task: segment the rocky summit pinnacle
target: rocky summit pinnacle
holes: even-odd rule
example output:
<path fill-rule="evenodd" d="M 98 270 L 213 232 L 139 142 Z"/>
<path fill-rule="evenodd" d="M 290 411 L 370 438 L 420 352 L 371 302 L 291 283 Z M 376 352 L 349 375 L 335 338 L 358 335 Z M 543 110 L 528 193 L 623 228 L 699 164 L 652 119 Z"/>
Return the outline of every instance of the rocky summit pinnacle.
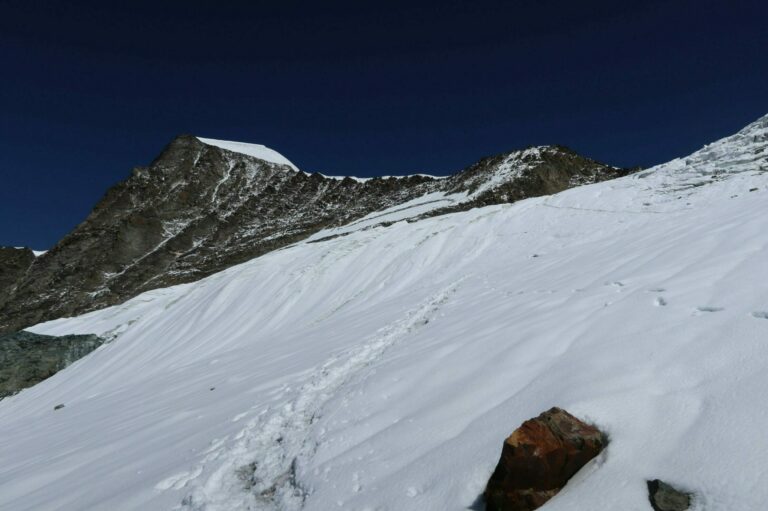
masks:
<path fill-rule="evenodd" d="M 144 291 L 192 281 L 301 240 L 325 228 L 340 226 L 376 211 L 397 206 L 430 193 L 438 193 L 452 200 L 428 211 L 419 210 L 410 219 L 559 192 L 567 188 L 618 177 L 629 172 L 593 161 L 560 146 L 535 147 L 487 158 L 446 179 L 420 175 L 402 177 L 361 179 L 330 177 L 302 172 L 282 155 L 264 146 L 214 140 L 185 135 L 175 138 L 148 167 L 139 167 L 125 180 L 110 188 L 86 219 L 49 251 L 38 258 L 13 258 L 13 268 L 0 268 L 0 332 L 13 331 L 47 320 L 78 314 L 123 302 Z"/>

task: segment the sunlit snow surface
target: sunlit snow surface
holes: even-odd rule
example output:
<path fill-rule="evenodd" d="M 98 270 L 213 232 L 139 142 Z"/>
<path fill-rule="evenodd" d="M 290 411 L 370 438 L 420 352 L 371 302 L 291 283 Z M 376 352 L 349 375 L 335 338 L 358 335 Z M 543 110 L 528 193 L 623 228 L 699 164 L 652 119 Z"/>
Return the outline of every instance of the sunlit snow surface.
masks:
<path fill-rule="evenodd" d="M 659 478 L 697 494 L 695 510 L 760 510 L 768 500 L 768 442 L 764 439 L 768 413 L 768 160 L 768 117 L 690 157 L 629 177 L 504 206 L 495 206 L 409 223 L 355 230 L 321 243 L 302 243 L 271 253 L 193 284 L 148 292 L 124 304 L 76 318 L 57 320 L 30 329 L 43 334 L 92 333 L 116 336 L 115 340 L 48 380 L 0 403 L 0 510 L 238 510 L 242 509 L 459 510 L 473 507 L 497 461 L 504 438 L 523 421 L 556 404 L 601 426 L 610 436 L 610 446 L 545 507 L 549 510 L 649 510 L 645 479 Z"/>

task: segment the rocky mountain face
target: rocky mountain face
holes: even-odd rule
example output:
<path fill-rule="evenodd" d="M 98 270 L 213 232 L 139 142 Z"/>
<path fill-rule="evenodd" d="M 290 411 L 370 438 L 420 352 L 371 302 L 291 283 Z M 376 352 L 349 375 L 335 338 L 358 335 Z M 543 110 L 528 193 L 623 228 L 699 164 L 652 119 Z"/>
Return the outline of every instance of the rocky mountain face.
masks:
<path fill-rule="evenodd" d="M 567 188 L 618 177 L 630 171 L 602 164 L 559 146 L 536 147 L 484 159 L 458 173 L 444 179 L 420 175 L 392 178 L 335 178 L 301 172 L 283 158 L 259 157 L 263 154 L 238 148 L 258 147 L 277 155 L 264 147 L 233 143 L 214 144 L 189 135 L 175 138 L 148 167 L 135 168 L 130 177 L 110 189 L 87 218 L 52 249 L 36 259 L 25 251 L 16 254 L 0 250 L 0 332 L 14 331 L 47 320 L 73 315 L 120 303 L 144 291 L 192 281 L 301 240 L 322 229 L 342 225 L 376 211 L 397 206 L 432 192 L 455 198 L 449 205 L 419 215 L 432 215 L 559 192 Z"/>
<path fill-rule="evenodd" d="M 12 294 L 16 285 L 22 278 L 35 260 L 35 256 L 32 250 L 28 248 L 4 247 L 0 247 L 0 305 L 2 305 L 3 298 Z"/>
<path fill-rule="evenodd" d="M 19 332 L 8 334 L 0 335 L 0 399 L 16 393 L 25 388 L 30 387 L 51 376 L 94 350 L 102 344 L 105 340 L 93 335 L 69 335 L 60 337 L 34 334 L 27 332 Z"/>

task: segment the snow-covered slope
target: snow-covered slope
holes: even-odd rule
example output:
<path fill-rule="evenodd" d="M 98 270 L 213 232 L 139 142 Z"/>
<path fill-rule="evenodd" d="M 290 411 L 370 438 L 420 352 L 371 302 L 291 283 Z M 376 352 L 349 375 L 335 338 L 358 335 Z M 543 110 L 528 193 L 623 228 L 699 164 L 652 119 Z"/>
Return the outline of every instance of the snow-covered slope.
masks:
<path fill-rule="evenodd" d="M 657 477 L 696 494 L 695 510 L 759 510 L 768 500 L 768 443 L 763 441 L 768 401 L 768 287 L 768 230 L 764 229 L 768 196 L 768 120 L 766 116 L 739 133 L 688 157 L 626 178 L 573 189 L 559 194 L 383 227 L 355 230 L 321 243 L 298 243 L 190 284 L 147 292 L 119 306 L 34 327 L 39 334 L 94 333 L 116 337 L 114 341 L 46 381 L 0 403 L 0 508 L 18 510 L 225 510 L 244 509 L 457 510 L 473 508 L 498 458 L 503 439 L 524 420 L 556 404 L 597 424 L 611 436 L 608 448 L 545 507 L 549 510 L 648 510 L 645 480 Z"/>

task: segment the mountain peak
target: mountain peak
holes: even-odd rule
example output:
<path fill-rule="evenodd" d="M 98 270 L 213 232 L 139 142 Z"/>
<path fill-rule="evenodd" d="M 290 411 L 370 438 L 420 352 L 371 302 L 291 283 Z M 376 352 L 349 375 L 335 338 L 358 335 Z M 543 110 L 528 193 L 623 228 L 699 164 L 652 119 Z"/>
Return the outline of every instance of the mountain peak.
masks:
<path fill-rule="evenodd" d="M 328 228 L 339 228 L 376 212 L 390 211 L 389 216 L 374 215 L 365 225 L 374 225 L 519 200 L 623 175 L 616 169 L 561 150 L 556 146 L 530 148 L 484 159 L 472 166 L 443 180 L 419 175 L 393 179 L 332 178 L 301 172 L 281 154 L 262 145 L 180 135 L 170 142 L 148 167 L 138 167 L 131 177 L 110 189 L 86 220 L 56 245 L 48 256 L 33 261 L 27 271 L 13 274 L 12 284 L 0 287 L 0 331 L 18 329 L 43 320 L 80 313 L 121 302 L 143 291 L 190 282 L 306 238 Z"/>
<path fill-rule="evenodd" d="M 293 163 L 280 153 L 270 148 L 260 144 L 255 144 L 196 137 L 201 142 L 206 145 L 213 146 L 229 151 L 250 156 L 272 163 L 289 166 L 296 170 L 300 170 Z"/>

